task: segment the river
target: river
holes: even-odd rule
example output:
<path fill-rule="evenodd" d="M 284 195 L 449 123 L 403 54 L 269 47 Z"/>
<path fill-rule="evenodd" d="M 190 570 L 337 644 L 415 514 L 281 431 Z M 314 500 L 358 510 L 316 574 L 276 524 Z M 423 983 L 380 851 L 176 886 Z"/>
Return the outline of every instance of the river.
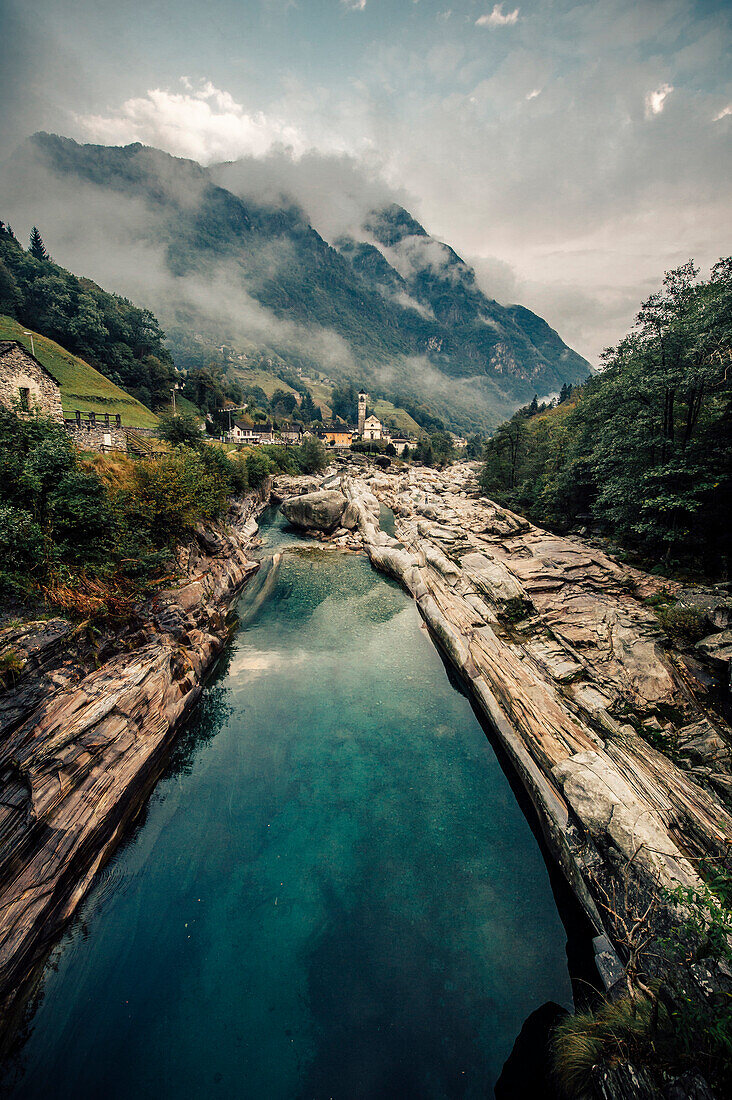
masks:
<path fill-rule="evenodd" d="M 488 1097 L 525 1018 L 548 999 L 571 1006 L 565 939 L 541 852 L 485 734 L 465 697 L 453 686 L 413 604 L 397 586 L 372 571 L 365 556 L 302 545 L 271 513 L 263 551 L 283 550 L 276 572 L 263 572 L 241 599 L 242 624 L 181 737 L 140 823 L 103 872 L 48 964 L 22 1047 L 4 1076 L 4 1096 L 61 1100 L 236 1097 L 266 1100 Z"/>

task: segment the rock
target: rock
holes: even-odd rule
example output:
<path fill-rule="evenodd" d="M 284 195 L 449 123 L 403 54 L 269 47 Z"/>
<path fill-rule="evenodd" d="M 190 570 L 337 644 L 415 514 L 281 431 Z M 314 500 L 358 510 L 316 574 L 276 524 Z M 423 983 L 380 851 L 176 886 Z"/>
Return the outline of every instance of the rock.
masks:
<path fill-rule="evenodd" d="M 718 633 L 712 634 L 698 642 L 695 647 L 696 652 L 711 663 L 721 667 L 726 671 L 729 667 L 732 656 L 732 629 L 728 629 Z"/>
<path fill-rule="evenodd" d="M 707 719 L 703 719 L 698 722 L 686 727 L 679 731 L 677 735 L 678 747 L 681 754 L 696 762 L 700 762 L 717 770 L 722 766 L 729 767 L 732 762 L 732 754 L 728 745 Z"/>
<path fill-rule="evenodd" d="M 339 490 L 322 490 L 300 496 L 289 497 L 282 502 L 280 509 L 290 523 L 298 527 L 318 530 L 328 533 L 338 527 L 347 505 L 347 498 Z"/>
<path fill-rule="evenodd" d="M 463 572 L 475 585 L 486 596 L 496 605 L 502 606 L 513 600 L 525 600 L 526 595 L 522 586 L 502 563 L 492 560 L 484 554 L 473 552 L 463 556 L 460 561 L 460 566 Z"/>
<path fill-rule="evenodd" d="M 592 1100 L 663 1100 L 663 1095 L 654 1081 L 651 1073 L 648 1069 L 634 1066 L 628 1063 L 620 1063 L 616 1065 L 598 1065 L 591 1070 L 591 1090 L 588 1097 Z"/>
<path fill-rule="evenodd" d="M 678 594 L 678 600 L 679 606 L 696 610 L 704 617 L 710 626 L 719 630 L 726 630 L 732 626 L 732 600 L 727 591 L 716 588 L 705 588 L 698 587 L 681 589 Z"/>
<path fill-rule="evenodd" d="M 253 496 L 230 512 L 229 523 L 199 528 L 186 546 L 179 547 L 178 562 L 183 574 L 181 587 L 160 592 L 138 610 L 139 623 L 120 633 L 111 630 L 99 649 L 85 652 L 76 627 L 62 620 L 26 625 L 11 639 L 25 659 L 21 677 L 0 695 L 0 1007 L 11 1019 L 15 998 L 87 892 L 101 863 L 109 856 L 140 809 L 166 759 L 179 722 L 201 695 L 202 676 L 222 649 L 228 636 L 227 613 L 248 575 L 259 567 L 245 553 L 256 529 L 251 517 L 259 506 Z M 0 634 L 0 646 L 10 638 L 7 631 Z"/>
<path fill-rule="evenodd" d="M 553 1030 L 560 1021 L 568 1015 L 567 1010 L 554 1002 L 547 1002 L 530 1014 L 522 1026 L 521 1031 L 503 1068 L 494 1090 L 495 1100 L 559 1100 L 559 1093 L 552 1084 L 551 1062 L 549 1046 Z"/>
<path fill-rule="evenodd" d="M 732 831 L 732 817 L 721 798 L 727 795 L 725 746 L 689 728 L 701 722 L 705 714 L 682 685 L 669 654 L 659 643 L 658 619 L 643 600 L 675 585 L 618 564 L 596 546 L 541 530 L 470 491 L 471 470 L 458 466 L 439 472 L 412 467 L 376 481 L 342 480 L 348 499 L 362 502 L 371 487 L 394 514 L 397 545 L 391 545 L 379 530 L 376 509 L 359 518 L 359 532 L 372 564 L 398 579 L 413 595 L 436 640 L 500 740 L 534 804 L 545 838 L 596 932 L 613 949 L 604 907 L 609 891 L 622 910 L 631 897 L 683 886 L 701 889 L 701 880 L 686 852 L 717 859 L 725 853 Z M 664 755 L 652 742 L 674 744 L 682 726 L 687 728 L 689 767 Z M 666 901 L 652 916 L 654 934 L 662 935 L 675 917 Z M 505 623 L 529 608 L 519 630 L 506 629 Z M 617 979 L 617 965 L 601 969 L 606 985 Z M 624 874 L 632 879 L 633 891 L 624 895 Z M 646 721 L 645 738 L 636 731 L 638 721 Z"/>
<path fill-rule="evenodd" d="M 691 1070 L 666 1085 L 663 1095 L 665 1100 L 716 1100 L 715 1096 L 704 1078 L 697 1071 Z"/>
<path fill-rule="evenodd" d="M 359 523 L 361 512 L 360 508 L 357 502 L 349 500 L 341 517 L 341 523 L 344 528 L 351 530 L 357 527 Z"/>

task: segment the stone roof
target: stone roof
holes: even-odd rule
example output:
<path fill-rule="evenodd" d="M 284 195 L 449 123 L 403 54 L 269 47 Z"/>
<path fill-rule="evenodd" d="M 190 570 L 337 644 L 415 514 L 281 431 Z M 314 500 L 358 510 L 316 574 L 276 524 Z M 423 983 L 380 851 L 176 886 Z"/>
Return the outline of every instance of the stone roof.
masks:
<path fill-rule="evenodd" d="M 41 369 L 54 383 L 60 387 L 60 382 L 26 347 L 20 340 L 5 340 L 0 342 L 0 358 L 14 349 L 19 349 Z"/>

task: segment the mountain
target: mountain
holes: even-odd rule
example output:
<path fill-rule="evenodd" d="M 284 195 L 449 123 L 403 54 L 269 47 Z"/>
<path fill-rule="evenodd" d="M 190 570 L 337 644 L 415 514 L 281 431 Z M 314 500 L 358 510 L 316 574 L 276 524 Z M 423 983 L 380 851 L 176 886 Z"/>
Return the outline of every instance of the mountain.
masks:
<path fill-rule="evenodd" d="M 405 209 L 394 204 L 366 212 L 361 225 L 329 242 L 318 233 L 292 196 L 265 200 L 243 192 L 246 162 L 205 167 L 138 144 L 121 147 L 83 145 L 54 135 L 37 134 L 19 150 L 4 172 L 2 216 L 12 220 L 18 216 L 39 225 L 57 260 L 77 271 L 83 264 L 91 276 L 153 309 L 166 330 L 170 347 L 179 366 L 201 365 L 214 348 L 225 348 L 231 374 L 256 365 L 335 383 L 350 382 L 411 411 L 422 405 L 462 431 L 491 428 L 536 393 L 542 396 L 586 378 L 591 369 L 587 361 L 567 347 L 546 322 L 521 306 L 502 306 L 479 290 L 473 270 L 448 246 L 431 237 Z"/>

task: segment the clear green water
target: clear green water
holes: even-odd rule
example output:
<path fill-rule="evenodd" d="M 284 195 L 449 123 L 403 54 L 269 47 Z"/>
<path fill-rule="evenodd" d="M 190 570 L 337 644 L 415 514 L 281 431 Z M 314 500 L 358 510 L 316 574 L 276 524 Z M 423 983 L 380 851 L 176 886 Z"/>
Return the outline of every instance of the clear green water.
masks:
<path fill-rule="evenodd" d="M 564 939 L 541 853 L 468 701 L 452 686 L 410 600 L 396 587 L 372 571 L 362 556 L 293 548 L 283 555 L 271 595 L 240 632 L 151 799 L 144 820 L 103 873 L 77 921 L 54 953 L 20 1059 L 5 1080 L 3 1095 L 29 1098 L 288 1098 L 440 1098 L 488 1096 L 526 1016 L 548 999 L 571 1004 Z M 264 536 L 271 546 L 288 538 L 277 523 Z"/>

